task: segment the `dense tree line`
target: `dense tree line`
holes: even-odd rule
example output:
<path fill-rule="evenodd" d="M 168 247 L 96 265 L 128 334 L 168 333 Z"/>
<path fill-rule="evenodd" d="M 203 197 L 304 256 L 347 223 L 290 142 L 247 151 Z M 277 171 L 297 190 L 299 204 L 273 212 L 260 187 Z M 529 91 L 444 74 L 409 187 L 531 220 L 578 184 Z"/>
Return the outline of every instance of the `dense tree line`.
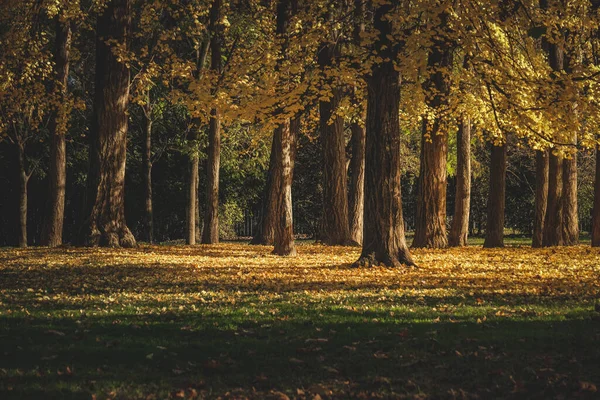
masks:
<path fill-rule="evenodd" d="M 503 247 L 506 228 L 533 236 L 533 247 L 578 244 L 581 229 L 591 233 L 593 246 L 600 246 L 600 162 L 596 162 L 600 122 L 599 1 L 505 0 L 491 3 L 475 0 L 378 1 L 216 0 L 139 1 L 135 0 L 3 0 L 0 21 L 0 187 L 0 244 L 58 246 L 64 243 L 92 246 L 134 247 L 138 239 L 147 242 L 183 239 L 189 244 L 210 244 L 235 235 L 235 224 L 252 214 L 252 244 L 274 245 L 274 254 L 292 255 L 298 229 L 327 245 L 363 245 L 359 264 L 414 265 L 404 233 L 414 229 L 413 247 L 441 248 L 466 245 L 469 234 L 485 234 L 484 247 Z"/>

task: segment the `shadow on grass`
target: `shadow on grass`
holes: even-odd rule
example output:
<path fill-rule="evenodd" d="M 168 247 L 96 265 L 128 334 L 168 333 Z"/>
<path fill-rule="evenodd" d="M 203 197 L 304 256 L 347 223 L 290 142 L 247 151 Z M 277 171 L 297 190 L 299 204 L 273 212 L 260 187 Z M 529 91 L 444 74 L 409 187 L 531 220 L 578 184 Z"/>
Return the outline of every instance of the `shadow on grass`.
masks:
<path fill-rule="evenodd" d="M 231 397 L 262 398 L 275 390 L 297 397 L 320 395 L 324 398 L 375 397 L 397 398 L 424 395 L 434 398 L 595 398 L 593 382 L 600 376 L 600 322 L 588 317 L 574 320 L 518 321 L 505 320 L 482 323 L 423 322 L 417 319 L 390 317 L 389 313 L 370 312 L 357 319 L 356 313 L 329 307 L 323 311 L 297 310 L 297 318 L 248 317 L 227 314 L 168 313 L 160 316 L 113 314 L 109 316 L 58 319 L 1 317 L 0 398 L 92 398 L 145 398 L 152 393 L 157 398 L 189 396 L 215 397 L 229 393 Z"/>

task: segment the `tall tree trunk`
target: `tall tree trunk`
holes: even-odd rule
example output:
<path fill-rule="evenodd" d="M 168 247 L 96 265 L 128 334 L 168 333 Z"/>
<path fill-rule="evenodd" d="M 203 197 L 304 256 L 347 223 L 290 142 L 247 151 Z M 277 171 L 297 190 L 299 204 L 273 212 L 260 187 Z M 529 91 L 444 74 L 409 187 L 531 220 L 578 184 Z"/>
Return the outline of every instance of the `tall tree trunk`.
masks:
<path fill-rule="evenodd" d="M 299 129 L 299 118 L 285 118 L 274 131 L 273 148 L 277 156 L 274 171 L 274 181 L 280 184 L 276 187 L 277 197 L 275 208 L 274 237 L 273 241 L 274 247 L 273 254 L 284 256 L 292 256 L 296 254 L 293 230 L 293 216 L 292 187 L 294 163 L 295 159 L 297 134 Z M 277 11 L 276 32 L 279 37 L 283 38 L 282 51 L 284 58 L 287 57 L 288 44 L 286 35 L 291 15 L 296 11 L 297 5 L 296 0 L 279 0 L 277 4 Z M 285 112 L 280 107 L 275 113 Z"/>
<path fill-rule="evenodd" d="M 215 244 L 219 242 L 219 222 L 218 218 L 219 196 L 219 183 L 220 151 L 221 146 L 220 135 L 220 120 L 217 109 L 213 109 L 211 113 L 211 118 L 209 126 L 209 138 L 207 168 L 207 194 L 202 235 L 202 244 Z"/>
<path fill-rule="evenodd" d="M 592 230 L 591 234 L 592 244 L 593 247 L 600 247 L 600 146 L 596 146 L 596 163 L 595 170 L 594 193 L 594 199 L 592 215 Z"/>
<path fill-rule="evenodd" d="M 380 32 L 374 46 L 378 54 L 384 61 L 373 66 L 372 73 L 368 83 L 365 167 L 365 203 L 363 246 L 361 255 L 355 266 L 370 266 L 382 263 L 388 266 L 415 265 L 405 241 L 404 226 L 402 211 L 400 175 L 401 166 L 399 117 L 400 89 L 399 73 L 394 69 L 394 61 L 398 51 L 390 39 L 393 31 L 391 19 L 386 18 L 393 7 L 389 4 L 382 4 L 375 10 L 374 27 Z"/>
<path fill-rule="evenodd" d="M 563 175 L 563 159 L 562 155 L 557 155 L 550 149 L 549 162 L 549 181 L 548 198 L 544 227 L 542 243 L 543 247 L 552 246 L 561 246 L 564 244 L 563 229 L 563 225 L 564 219 L 563 214 L 564 202 L 563 198 L 564 194 Z M 564 71 L 564 50 L 557 43 L 545 43 L 547 47 L 549 63 L 553 71 L 560 72 Z M 543 9 L 549 6 L 544 2 Z"/>
<path fill-rule="evenodd" d="M 423 134 L 421 144 L 421 154 L 419 184 L 419 194 L 418 198 L 415 231 L 415 236 L 412 244 L 413 248 L 442 248 L 447 247 L 446 228 L 446 219 L 447 159 L 447 133 L 437 133 L 437 121 L 435 121 L 431 133 L 427 133 L 427 118 L 424 118 L 423 127 Z"/>
<path fill-rule="evenodd" d="M 273 254 L 284 256 L 292 256 L 296 254 L 293 231 L 292 194 L 292 187 L 297 123 L 293 123 L 288 119 L 275 129 L 273 141 L 274 141 L 274 147 L 279 155 L 274 173 L 279 176 L 280 187 L 278 189 L 278 198 L 276 202 L 276 210 L 275 214 L 277 219 L 274 225 L 274 247 Z"/>
<path fill-rule="evenodd" d="M 570 158 L 565 158 L 563 162 L 563 235 L 564 245 L 569 246 L 575 245 L 579 243 L 579 229 L 578 206 L 577 189 L 578 191 L 577 172 L 577 152 Z"/>
<path fill-rule="evenodd" d="M 460 124 L 457 134 L 457 165 L 455 207 L 450 234 L 449 241 L 449 246 L 466 246 L 468 237 L 469 229 L 470 202 L 471 192 L 471 122 L 469 117 L 463 117 Z"/>
<path fill-rule="evenodd" d="M 563 185 L 562 181 L 563 175 L 563 161 L 562 156 L 554 154 L 550 151 L 549 162 L 549 171 L 548 198 L 546 214 L 544 222 L 544 231 L 542 243 L 544 247 L 555 246 L 560 246 L 564 245 L 562 223 L 563 225 Z"/>
<path fill-rule="evenodd" d="M 128 47 L 131 21 L 131 0 L 111 0 L 97 20 L 96 61 L 96 79 L 94 105 L 94 120 L 90 154 L 90 173 L 88 177 L 88 186 L 90 193 L 88 209 L 83 238 L 85 244 L 93 246 L 132 247 L 136 246 L 136 240 L 126 224 L 124 201 L 124 192 L 128 119 L 127 112 L 129 100 L 129 89 L 130 77 L 127 65 L 119 61 L 112 48 L 117 43 L 126 51 Z"/>
<path fill-rule="evenodd" d="M 365 172 L 366 129 L 363 125 L 356 121 L 351 124 L 351 158 L 349 167 L 351 176 L 349 193 L 350 240 L 358 245 L 362 245 L 363 241 L 364 219 L 364 194 Z M 353 42 L 355 46 L 360 47 L 362 34 L 365 30 L 366 8 L 365 2 L 361 0 L 354 0 L 354 19 Z M 356 104 L 360 103 L 361 120 L 366 117 L 366 108 L 357 94 L 357 91 L 361 86 L 356 85 L 352 91 L 352 101 Z"/>
<path fill-rule="evenodd" d="M 19 143 L 17 144 L 19 171 L 19 238 L 18 243 L 19 247 L 24 248 L 28 246 L 27 224 L 28 204 L 28 187 L 29 175 L 26 170 L 25 151 L 24 144 Z"/>
<path fill-rule="evenodd" d="M 48 200 L 41 238 L 42 246 L 56 247 L 62 244 L 62 238 L 64 217 L 66 178 L 66 129 L 69 113 L 65 106 L 68 88 L 68 79 L 70 63 L 69 58 L 72 34 L 70 22 L 61 23 L 60 18 L 56 16 L 56 31 L 54 59 L 56 72 L 57 90 L 62 103 L 51 119 L 49 129 L 51 136 L 50 163 L 48 172 L 49 190 Z"/>
<path fill-rule="evenodd" d="M 342 90 L 338 87 L 333 87 L 329 101 L 319 101 L 320 129 L 322 149 L 323 181 L 323 224 L 321 234 L 323 243 L 330 245 L 345 245 L 350 243 L 350 237 L 348 211 L 348 200 L 344 127 L 343 118 L 335 114 L 342 99 Z M 332 67 L 334 60 L 339 54 L 339 47 L 334 43 L 322 46 L 319 52 L 318 61 L 321 68 L 325 72 Z M 330 86 L 335 84 L 329 81 Z"/>
<path fill-rule="evenodd" d="M 219 177 L 221 145 L 220 132 L 220 115 L 218 110 L 213 108 L 211 111 L 211 117 L 209 125 L 208 143 L 207 176 L 207 192 L 202 239 L 202 244 L 215 244 L 219 242 L 219 223 L 218 218 L 219 196 Z M 221 57 L 222 55 L 223 27 L 221 23 L 222 4 L 222 0 L 213 0 L 210 14 L 209 29 L 211 33 L 211 69 L 217 73 L 221 73 L 222 65 Z"/>
<path fill-rule="evenodd" d="M 365 154 L 366 136 L 365 129 L 359 123 L 355 122 L 351 126 L 352 135 L 351 139 L 352 147 L 352 156 L 350 164 L 351 177 L 349 193 L 350 229 L 350 236 L 352 241 L 358 244 L 362 244 L 363 236 L 364 200 L 365 164 Z"/>
<path fill-rule="evenodd" d="M 491 154 L 490 176 L 489 183 L 490 186 L 487 206 L 488 210 L 487 219 L 486 231 L 484 243 L 484 248 L 491 248 L 504 247 L 504 227 L 505 205 L 507 145 L 497 146 L 492 145 Z"/>
<path fill-rule="evenodd" d="M 537 248 L 542 247 L 543 242 L 544 222 L 548 201 L 549 179 L 549 154 L 547 150 L 536 150 L 536 180 L 535 203 L 535 216 L 532 243 L 532 247 Z"/>
<path fill-rule="evenodd" d="M 192 152 L 189 157 L 189 169 L 188 194 L 187 198 L 188 202 L 186 209 L 187 214 L 186 223 L 186 243 L 189 245 L 195 245 L 197 237 L 198 199 L 199 175 L 199 156 L 197 152 L 197 143 L 195 138 L 191 138 L 187 141 L 191 142 L 193 147 Z M 197 132 L 194 132 L 193 136 L 197 136 Z"/>
<path fill-rule="evenodd" d="M 195 234 L 196 242 L 201 241 L 202 230 L 203 228 L 203 224 L 201 216 L 201 211 L 199 191 L 200 189 L 200 164 L 198 161 L 198 172 L 196 176 L 195 182 L 195 186 L 196 200 L 194 204 L 195 210 Z"/>
<path fill-rule="evenodd" d="M 144 134 L 145 138 L 144 143 L 144 149 L 142 153 L 142 176 L 144 191 L 144 208 L 142 233 L 142 239 L 150 243 L 153 243 L 153 216 L 152 171 L 152 127 L 153 123 L 152 116 L 152 108 L 150 104 L 150 94 L 148 90 L 148 103 L 145 107 L 144 114 Z"/>
<path fill-rule="evenodd" d="M 427 105 L 433 110 L 442 115 L 437 115 L 431 120 L 425 116 L 423 120 L 418 202 L 415 229 L 415 235 L 412 246 L 416 248 L 444 248 L 448 246 L 446 230 L 446 211 L 448 132 L 447 117 L 443 115 L 448 105 L 448 96 L 450 89 L 449 78 L 446 70 L 452 66 L 453 58 L 453 52 L 449 44 L 438 38 L 433 43 L 431 51 L 428 57 L 428 65 L 431 75 L 424 84 Z M 440 25 L 439 29 L 443 31 L 446 27 L 448 15 L 444 11 L 440 16 Z"/>
<path fill-rule="evenodd" d="M 278 157 L 279 155 L 275 146 L 276 142 L 273 139 L 272 144 L 268 170 L 266 180 L 265 187 L 262 198 L 260 219 L 257 225 L 255 234 L 250 243 L 254 245 L 272 245 L 274 236 L 274 226 L 276 219 L 276 205 L 278 189 L 281 185 L 279 181 L 280 175 L 275 173 L 275 169 L 279 162 Z"/>

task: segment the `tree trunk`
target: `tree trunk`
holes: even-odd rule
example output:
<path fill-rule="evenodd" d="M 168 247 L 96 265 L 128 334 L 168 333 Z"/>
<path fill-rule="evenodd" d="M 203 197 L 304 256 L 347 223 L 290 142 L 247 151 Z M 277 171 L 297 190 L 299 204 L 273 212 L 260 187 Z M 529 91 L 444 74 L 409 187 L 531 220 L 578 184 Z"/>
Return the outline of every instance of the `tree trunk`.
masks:
<path fill-rule="evenodd" d="M 384 61 L 373 66 L 372 73 L 368 83 L 365 167 L 365 187 L 363 247 L 360 258 L 354 265 L 358 267 L 383 264 L 388 266 L 415 265 L 405 241 L 401 194 L 400 173 L 401 169 L 399 115 L 400 89 L 399 74 L 394 67 L 397 50 L 390 39 L 392 32 L 392 21 L 386 17 L 393 7 L 389 4 L 383 4 L 376 9 L 374 19 L 374 27 L 380 32 L 374 46 L 379 55 Z"/>
<path fill-rule="evenodd" d="M 218 218 L 219 196 L 219 177 L 221 145 L 220 132 L 220 115 L 218 110 L 213 108 L 211 111 L 211 117 L 209 125 L 208 143 L 207 176 L 207 192 L 202 239 L 202 244 L 215 244 L 219 242 L 219 223 Z M 221 73 L 222 65 L 221 61 L 223 36 L 223 28 L 221 22 L 222 4 L 222 0 L 214 0 L 210 12 L 209 29 L 211 33 L 211 69 L 217 73 Z"/>
<path fill-rule="evenodd" d="M 348 200 L 344 127 L 344 122 L 342 117 L 335 114 L 340 104 L 342 97 L 342 90 L 338 87 L 333 87 L 331 97 L 328 101 L 319 101 L 320 127 L 322 150 L 323 180 L 323 224 L 321 234 L 321 238 L 324 244 L 331 245 L 345 245 L 350 244 L 350 237 L 348 211 Z M 336 44 L 325 44 L 319 51 L 318 62 L 323 71 L 327 71 L 333 64 L 334 60 L 339 54 L 339 50 Z M 331 81 L 327 83 L 334 85 Z"/>
<path fill-rule="evenodd" d="M 362 244 L 363 238 L 364 195 L 365 165 L 365 145 L 366 140 L 365 129 L 357 123 L 353 123 L 351 126 L 352 135 L 351 139 L 352 147 L 352 156 L 350 164 L 350 169 L 351 173 L 349 206 L 350 216 L 350 236 L 352 241 L 358 244 Z"/>
<path fill-rule="evenodd" d="M 419 187 L 419 193 L 415 229 L 415 235 L 412 246 L 416 248 L 447 248 L 446 217 L 447 165 L 448 139 L 446 115 L 436 115 L 431 122 L 427 117 L 423 117 Z M 431 70 L 431 75 L 424 84 L 427 105 L 433 110 L 443 114 L 447 106 L 450 88 L 448 74 L 444 71 L 451 67 L 453 61 L 452 50 L 449 44 L 439 39 L 434 39 L 432 49 L 428 57 L 428 66 Z M 446 26 L 447 15 L 444 11 L 440 16 L 440 29 L 444 30 Z"/>
<path fill-rule="evenodd" d="M 26 171 L 25 150 L 24 144 L 20 143 L 16 145 L 18 152 L 19 176 L 19 235 L 18 246 L 25 249 L 28 245 L 27 230 L 28 199 L 28 186 L 29 176 Z"/>
<path fill-rule="evenodd" d="M 454 247 L 459 246 L 466 246 L 469 232 L 470 198 L 471 192 L 471 122 L 469 117 L 463 117 L 460 124 L 457 134 L 457 165 L 455 207 L 449 239 L 449 245 Z"/>
<path fill-rule="evenodd" d="M 189 157 L 189 169 L 188 194 L 187 198 L 188 202 L 186 209 L 187 216 L 186 221 L 186 244 L 195 246 L 197 237 L 198 198 L 199 174 L 199 156 L 197 153 L 197 146 L 196 139 L 192 139 L 188 139 L 188 141 L 193 143 L 192 153 Z"/>
<path fill-rule="evenodd" d="M 579 243 L 579 229 L 578 206 L 577 189 L 578 191 L 577 172 L 577 155 L 576 153 L 570 158 L 565 158 L 563 162 L 563 235 L 564 245 L 569 246 L 575 245 Z"/>
<path fill-rule="evenodd" d="M 274 173 L 279 177 L 280 186 L 277 191 L 278 193 L 278 198 L 276 202 L 276 220 L 274 226 L 274 247 L 273 254 L 284 256 L 292 256 L 296 254 L 293 231 L 292 194 L 292 187 L 296 133 L 297 123 L 293 123 L 288 119 L 274 130 L 273 146 L 279 155 Z"/>
<path fill-rule="evenodd" d="M 204 221 L 202 236 L 202 244 L 215 244 L 219 242 L 219 223 L 218 218 L 219 196 L 219 179 L 220 157 L 220 149 L 221 145 L 220 138 L 220 120 L 217 109 L 213 109 L 211 113 L 211 118 L 209 128 L 209 138 L 207 168 L 207 196 L 205 208 Z"/>
<path fill-rule="evenodd" d="M 544 247 L 555 246 L 560 246 L 564 245 L 562 223 L 563 225 L 563 185 L 562 180 L 563 176 L 563 161 L 562 156 L 556 155 L 550 152 L 549 161 L 549 169 L 548 198 L 546 214 L 544 222 L 544 231 L 542 243 Z"/>
<path fill-rule="evenodd" d="M 421 155 L 419 185 L 415 230 L 415 236 L 412 244 L 413 248 L 442 248 L 447 247 L 446 228 L 446 219 L 447 159 L 447 133 L 438 133 L 436 120 L 431 133 L 427 133 L 427 118 L 423 119 L 423 134 L 421 144 Z"/>
<path fill-rule="evenodd" d="M 594 194 L 594 199 L 592 217 L 592 230 L 591 234 L 592 244 L 593 247 L 600 247 L 600 146 L 596 146 L 596 162 L 595 171 Z"/>
<path fill-rule="evenodd" d="M 200 164 L 199 160 L 197 165 L 198 171 L 196 175 L 195 183 L 195 187 L 196 199 L 194 204 L 195 210 L 195 236 L 196 242 L 201 241 L 201 237 L 202 233 L 203 225 L 201 217 L 200 196 L 199 197 L 200 183 Z"/>
<path fill-rule="evenodd" d="M 50 120 L 49 129 L 51 137 L 50 162 L 48 175 L 49 191 L 46 215 L 44 221 L 40 243 L 44 246 L 55 247 L 62 244 L 62 239 L 65 203 L 66 173 L 66 129 L 69 113 L 65 106 L 68 87 L 68 79 L 70 63 L 69 57 L 72 33 L 70 23 L 61 23 L 59 17 L 56 17 L 56 28 L 55 51 L 54 55 L 57 85 L 57 91 L 61 100 L 61 104 Z"/>
<path fill-rule="evenodd" d="M 250 243 L 254 245 L 272 245 L 274 236 L 274 226 L 276 219 L 276 209 L 275 205 L 277 200 L 278 188 L 282 185 L 279 181 L 280 175 L 275 173 L 275 169 L 279 162 L 278 157 L 279 155 L 275 146 L 275 139 L 272 143 L 268 170 L 266 180 L 265 187 L 262 198 L 260 219 L 257 225 L 255 234 Z"/>
<path fill-rule="evenodd" d="M 144 208 L 142 233 L 142 239 L 150 243 L 153 243 L 153 210 L 152 187 L 152 161 L 151 157 L 152 153 L 152 127 L 153 123 L 152 118 L 152 110 L 150 104 L 150 96 L 148 92 L 148 104 L 144 112 L 144 125 L 145 145 L 142 154 L 142 177 L 144 189 Z"/>
<path fill-rule="evenodd" d="M 537 248 L 542 247 L 543 242 L 544 222 L 547 207 L 549 184 L 549 154 L 547 150 L 543 151 L 538 150 L 536 153 L 536 180 L 535 203 L 535 216 L 532 243 L 532 247 Z"/>
<path fill-rule="evenodd" d="M 507 144 L 499 146 L 492 145 L 491 154 L 490 176 L 489 183 L 490 186 L 487 207 L 488 209 L 486 231 L 484 243 L 484 248 L 491 248 L 504 247 L 504 225 L 505 203 L 506 175 Z"/>
<path fill-rule="evenodd" d="M 118 56 L 112 52 L 116 42 L 127 51 L 131 21 L 131 0 L 111 0 L 97 22 L 96 59 L 96 79 L 94 105 L 94 120 L 90 154 L 90 172 L 88 176 L 88 186 L 90 194 L 83 238 L 87 246 L 134 247 L 137 241 L 125 223 L 124 192 L 128 119 L 127 112 L 129 100 L 129 87 L 130 79 L 129 70 L 126 64 L 118 61 Z"/>

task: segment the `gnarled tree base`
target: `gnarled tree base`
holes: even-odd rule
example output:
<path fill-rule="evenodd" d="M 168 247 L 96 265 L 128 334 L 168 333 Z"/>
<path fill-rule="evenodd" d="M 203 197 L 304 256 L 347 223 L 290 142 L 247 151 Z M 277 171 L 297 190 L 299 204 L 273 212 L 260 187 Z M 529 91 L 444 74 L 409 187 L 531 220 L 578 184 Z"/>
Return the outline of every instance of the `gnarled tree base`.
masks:
<path fill-rule="evenodd" d="M 351 266 L 355 268 L 360 268 L 382 266 L 397 268 L 403 267 L 414 268 L 419 268 L 409 255 L 401 253 L 395 256 L 387 253 L 378 255 L 374 252 L 367 254 L 362 254 L 360 258 Z"/>
<path fill-rule="evenodd" d="M 135 238 L 127 226 L 123 224 L 119 224 L 118 226 L 114 226 L 114 224 L 106 224 L 108 225 L 101 226 L 93 225 L 86 237 L 85 246 L 98 247 L 98 246 L 107 247 L 115 247 L 132 248 L 137 246 L 136 240 Z"/>
<path fill-rule="evenodd" d="M 416 235 L 411 247 L 414 248 L 442 249 L 448 247 L 448 242 L 445 236 L 445 232 L 444 234 L 441 233 L 431 234 L 431 236 L 423 237 L 418 241 Z"/>
<path fill-rule="evenodd" d="M 297 252 L 294 246 L 290 247 L 292 248 L 288 247 L 275 248 L 272 252 L 273 255 L 282 256 L 296 256 Z"/>

